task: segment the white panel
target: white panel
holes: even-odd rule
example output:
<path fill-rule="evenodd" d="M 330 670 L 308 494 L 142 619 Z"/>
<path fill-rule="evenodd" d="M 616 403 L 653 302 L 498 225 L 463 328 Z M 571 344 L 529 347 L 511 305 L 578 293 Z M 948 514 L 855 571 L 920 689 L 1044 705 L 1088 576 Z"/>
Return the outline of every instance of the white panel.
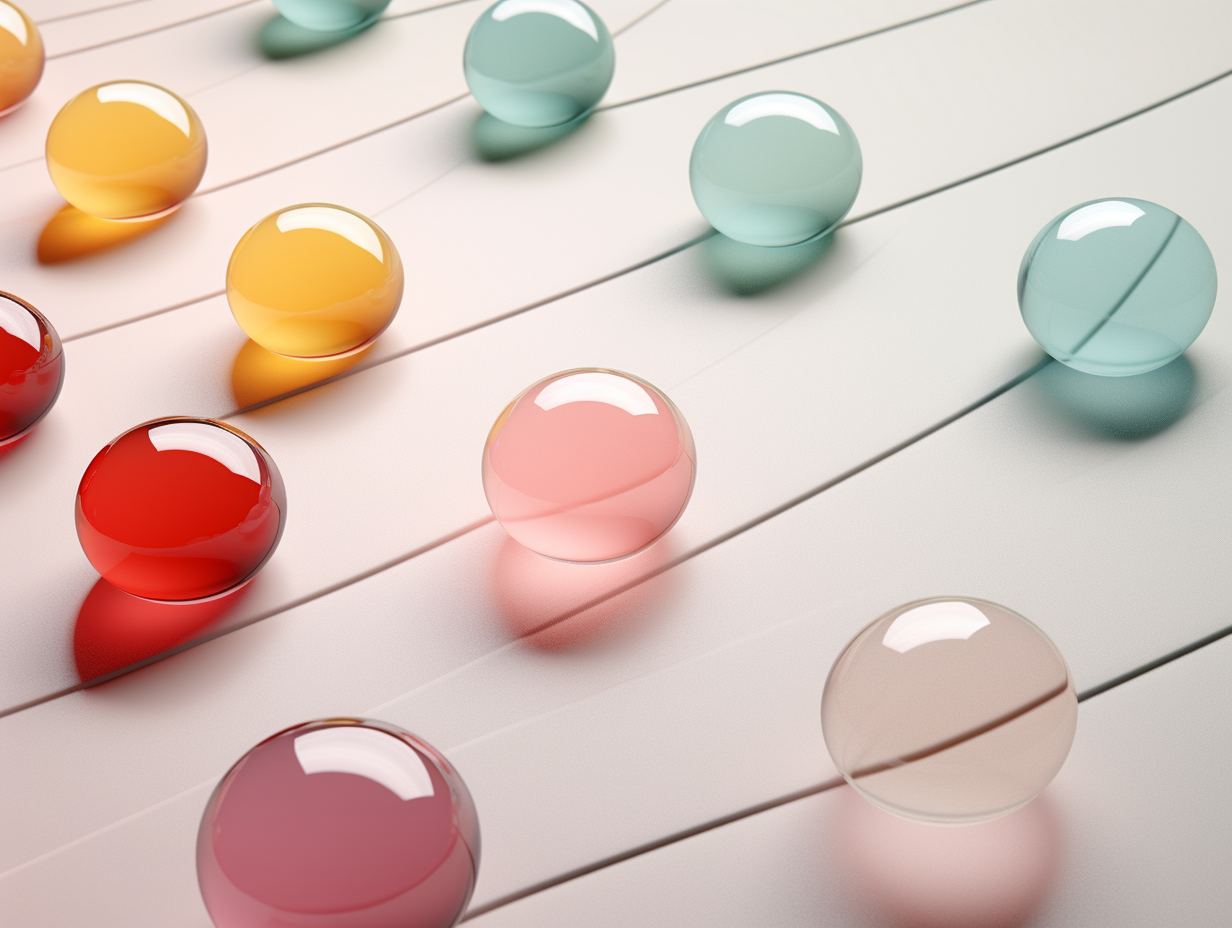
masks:
<path fill-rule="evenodd" d="M 1215 172 L 1230 143 L 1224 123 L 1201 115 L 1217 109 L 1231 92 L 1222 84 L 1058 154 L 958 192 L 844 230 L 830 255 L 802 277 L 754 302 L 722 292 L 706 269 L 707 249 L 698 249 L 523 316 L 353 377 L 329 389 L 235 421 L 269 447 L 288 481 L 292 511 L 282 549 L 266 571 L 267 581 L 234 617 L 255 615 L 432 543 L 487 515 L 476 470 L 487 427 L 508 398 L 545 373 L 587 363 L 630 369 L 671 391 L 693 426 L 702 462 L 693 503 L 674 533 L 682 546 L 700 543 L 869 457 L 970 402 L 1028 366 L 1035 354 L 1012 305 L 1012 286 L 1021 250 L 1041 224 L 1069 203 L 1124 189 L 1174 205 L 1218 245 L 1226 220 L 1195 179 Z M 5 575 L 26 578 L 8 622 L 0 683 L 8 706 L 73 683 L 67 645 L 76 609 L 93 578 L 75 542 L 68 513 L 77 478 L 94 452 L 125 427 L 160 414 L 221 414 L 227 407 L 228 369 L 242 340 L 219 298 L 207 305 L 212 316 L 172 314 L 70 345 L 70 374 L 60 406 L 32 439 L 3 462 L 13 479 L 0 489 L 0 508 L 14 524 L 30 526 L 31 540 L 0 566 Z M 958 290 L 951 268 L 958 259 L 966 270 Z M 19 618 L 34 609 L 44 618 L 36 627 Z M 1182 132 L 1193 141 L 1178 152 L 1175 137 Z"/>
<path fill-rule="evenodd" d="M 848 116 L 862 139 L 867 169 L 856 213 L 867 212 L 1000 164 L 1178 92 L 1224 69 L 1224 48 L 1213 38 L 1232 26 L 1232 7 L 1189 0 L 1192 34 L 1165 28 L 1170 14 L 1149 3 L 1134 17 L 1110 12 L 1103 0 L 1046 0 L 1048 11 L 1019 0 L 1000 0 L 825 53 L 597 116 L 571 136 L 528 157 L 490 164 L 476 158 L 471 140 L 479 110 L 469 100 L 282 172 L 196 198 L 165 227 L 131 245 L 83 261 L 41 266 L 29 260 L 40 234 L 61 204 L 40 162 L 0 174 L 0 193 L 10 198 L 9 221 L 0 226 L 0 268 L 9 287 L 44 308 L 66 336 L 182 303 L 222 289 L 227 258 L 245 229 L 275 207 L 327 197 L 374 215 L 390 234 L 408 263 L 407 305 L 376 350 L 384 354 L 460 330 L 629 267 L 683 243 L 706 228 L 687 189 L 687 158 L 694 139 L 707 117 L 735 96 L 777 85 L 819 94 Z M 214 158 L 257 156 L 269 146 L 219 136 L 207 118 Z M 322 74 L 347 65 L 314 58 L 284 64 Z M 1142 57 L 1168 54 L 1178 63 L 1166 70 L 1141 68 Z M 653 27 L 668 4 L 618 40 L 618 45 Z M 397 23 L 442 21 L 446 9 Z"/>
<path fill-rule="evenodd" d="M 989 887 L 947 868 L 972 865 L 971 854 L 1017 859 L 1018 868 L 987 866 L 985 879 L 999 874 L 1002 897 L 1038 898 L 1034 886 L 1048 886 L 1033 927 L 1131 928 L 1182 925 L 1203 928 L 1223 927 L 1232 908 L 1232 885 L 1225 876 L 1232 865 L 1232 803 L 1227 796 L 1226 771 L 1232 760 L 1232 737 L 1219 716 L 1204 709 L 1232 701 L 1232 643 L 1226 640 L 1097 698 L 1082 706 L 1075 748 L 1040 809 L 1023 810 L 1015 820 L 977 826 L 942 843 L 925 825 L 882 825 L 879 812 L 844 787 L 749 818 L 599 871 L 477 918 L 476 928 L 583 925 L 596 927 L 689 925 L 740 928 L 756 924 L 871 928 L 888 925 L 887 895 L 873 890 L 893 878 L 888 869 L 901 854 L 879 842 L 895 836 L 947 855 L 927 865 L 912 861 L 899 876 L 900 885 L 916 882 L 931 869 L 939 873 L 931 893 L 918 895 L 917 919 L 926 911 L 971 912 Z M 1050 818 L 1060 835 L 1059 849 L 1038 838 Z M 1054 884 L 1027 874 L 1052 864 Z M 994 924 L 993 917 L 968 916 L 972 924 Z M 898 904 L 911 903 L 911 892 L 899 889 Z M 866 828 L 857 849 L 855 828 Z"/>
<path fill-rule="evenodd" d="M 324 712 L 368 712 L 406 726 L 450 751 L 474 790 L 484 820 L 486 857 L 477 900 L 482 902 L 675 831 L 813 783 L 828 771 L 815 711 L 829 663 L 859 626 L 899 601 L 954 591 L 1004 602 L 1040 623 L 1067 655 L 1081 689 L 1110 678 L 1226 624 L 1232 500 L 1219 476 L 1232 462 L 1232 436 L 1218 426 L 1232 411 L 1232 320 L 1219 312 L 1187 361 L 1149 379 L 1092 381 L 1053 365 L 1046 373 L 888 460 L 704 555 L 582 623 L 581 644 L 553 648 L 501 644 L 537 620 L 515 604 L 535 585 L 503 558 L 492 526 L 348 589 L 96 690 L 58 700 L 0 721 L 0 734 L 24 759 L 5 776 L 6 820 L 13 823 L 6 865 L 31 859 L 214 778 L 249 744 L 278 727 Z M 1191 99 L 1128 126 L 945 198 L 969 213 L 978 198 L 1007 205 L 1010 182 L 1019 196 L 1072 195 L 1086 164 L 1117 184 L 1111 153 L 1133 149 L 1143 179 L 1159 175 L 1139 137 L 1177 139 L 1184 125 L 1211 126 L 1197 115 L 1223 102 L 1224 90 Z M 1227 253 L 1232 227 L 1199 205 L 1188 213 L 1220 253 Z M 20 888 L 59 858 L 57 854 L 8 878 Z M 149 765 L 134 771 L 131 760 L 148 743 L 167 745 Z M 191 840 L 168 826 L 166 845 L 188 856 Z M 556 592 L 549 582 L 538 597 L 568 603 L 587 595 Z M 1222 157 L 1214 142 L 1196 142 L 1181 149 Z M 934 377 L 954 362 L 930 348 Z M 819 406 L 792 415 L 818 429 Z M 920 333 L 902 328 L 897 339 L 920 345 Z M 979 251 L 963 249 L 973 269 L 984 261 Z M 98 849 L 126 839 L 122 825 Z M 1144 431 L 1129 441 L 1126 423 Z"/>
<path fill-rule="evenodd" d="M 258 3 L 264 0 L 140 0 L 140 2 L 117 6 L 107 6 L 100 10 L 44 23 L 39 26 L 44 42 L 46 55 L 51 59 L 120 40 L 209 16 L 231 8 Z"/>

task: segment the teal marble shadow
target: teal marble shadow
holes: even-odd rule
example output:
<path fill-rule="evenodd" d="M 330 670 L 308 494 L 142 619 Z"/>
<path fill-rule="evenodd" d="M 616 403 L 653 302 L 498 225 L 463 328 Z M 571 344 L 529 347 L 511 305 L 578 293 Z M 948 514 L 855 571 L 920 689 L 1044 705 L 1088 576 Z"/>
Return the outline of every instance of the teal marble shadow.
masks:
<path fill-rule="evenodd" d="M 275 15 L 258 30 L 256 41 L 259 51 L 267 58 L 273 60 L 283 60 L 301 57 L 325 50 L 347 42 L 364 33 L 377 21 L 367 21 L 351 29 L 337 32 L 328 32 L 307 29 L 294 23 L 280 15 Z"/>
<path fill-rule="evenodd" d="M 827 232 L 795 245 L 777 247 L 749 245 L 717 232 L 699 244 L 702 263 L 709 277 L 724 290 L 738 296 L 755 296 L 783 285 L 817 264 L 833 245 L 835 232 Z"/>

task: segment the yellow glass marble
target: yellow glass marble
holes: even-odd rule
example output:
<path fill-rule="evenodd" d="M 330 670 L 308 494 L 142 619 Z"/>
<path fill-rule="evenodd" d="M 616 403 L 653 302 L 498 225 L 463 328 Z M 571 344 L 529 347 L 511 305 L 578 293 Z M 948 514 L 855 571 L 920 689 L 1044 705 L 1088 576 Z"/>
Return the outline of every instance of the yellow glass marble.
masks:
<path fill-rule="evenodd" d="M 241 328 L 255 342 L 277 355 L 304 359 L 335 358 L 363 350 L 383 332 L 397 312 L 403 294 L 404 276 L 400 256 L 386 233 L 372 221 L 351 210 L 330 204 L 312 203 L 288 207 L 264 218 L 245 234 L 235 248 L 228 266 L 226 288 L 230 307 Z"/>
<path fill-rule="evenodd" d="M 41 78 L 45 60 L 44 46 L 38 28 L 25 12 L 10 3 L 0 0 L 0 117 L 21 105 L 31 95 Z"/>
<path fill-rule="evenodd" d="M 70 100 L 56 116 L 47 134 L 46 161 L 54 184 L 69 203 L 86 213 L 101 219 L 121 220 L 153 217 L 177 208 L 198 187 L 206 166 L 207 147 L 204 129 L 194 110 L 182 98 L 154 84 L 137 81 L 115 81 L 94 86 Z"/>

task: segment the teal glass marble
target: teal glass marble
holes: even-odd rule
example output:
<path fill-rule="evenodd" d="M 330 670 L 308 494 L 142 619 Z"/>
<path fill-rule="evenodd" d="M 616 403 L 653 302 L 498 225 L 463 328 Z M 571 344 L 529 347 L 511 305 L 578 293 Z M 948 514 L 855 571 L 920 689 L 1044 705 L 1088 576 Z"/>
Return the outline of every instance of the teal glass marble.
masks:
<path fill-rule="evenodd" d="M 788 246 L 830 232 L 852 207 L 862 179 L 862 153 L 852 128 L 835 109 L 814 98 L 790 92 L 766 92 L 742 98 L 721 109 L 704 127 L 694 145 L 690 162 L 690 184 L 697 207 L 716 230 L 737 241 L 756 246 Z"/>
<path fill-rule="evenodd" d="M 1058 215 L 1037 235 L 1024 256 L 1018 277 L 1018 298 L 1022 316 L 1030 333 L 1053 358 L 1081 372 L 1108 376 L 1127 376 L 1148 372 L 1171 362 L 1193 343 L 1208 321 L 1216 299 L 1217 278 L 1214 258 L 1202 237 L 1189 223 L 1171 210 L 1149 201 L 1125 198 L 1096 200 L 1076 206 Z"/>
<path fill-rule="evenodd" d="M 323 32 L 344 32 L 358 29 L 370 24 L 388 7 L 390 0 L 274 0 L 275 5 L 282 16 L 304 29 Z"/>
<path fill-rule="evenodd" d="M 614 73 L 615 55 L 611 34 L 598 15 L 577 0 L 501 0 L 482 14 L 469 33 L 464 52 L 465 77 L 472 94 L 488 113 L 504 122 L 523 127 L 546 127 L 569 123 L 591 110 L 605 94 Z"/>

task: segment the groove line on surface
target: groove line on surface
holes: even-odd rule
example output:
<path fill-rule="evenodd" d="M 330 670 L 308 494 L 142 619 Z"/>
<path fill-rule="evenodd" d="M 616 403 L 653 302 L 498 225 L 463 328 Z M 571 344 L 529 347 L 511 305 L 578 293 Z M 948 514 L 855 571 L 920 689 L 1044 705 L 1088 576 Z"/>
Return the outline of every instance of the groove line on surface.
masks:
<path fill-rule="evenodd" d="M 835 777 L 818 784 L 749 807 L 669 835 L 583 866 L 468 910 L 460 921 L 466 921 L 546 890 L 655 850 L 775 808 L 801 800 L 842 785 L 845 781 L 840 777 Z"/>
<path fill-rule="evenodd" d="M 429 552 L 494 521 L 493 517 L 489 515 L 448 533 L 414 549 L 339 581 L 272 608 L 242 621 L 231 624 L 130 665 L 32 700 L 0 710 L 1 718 L 47 703 L 59 698 L 109 681 L 275 616 L 332 594 Z"/>
<path fill-rule="evenodd" d="M 768 513 L 746 523 L 669 562 L 656 571 L 635 580 L 546 623 L 525 633 L 522 637 L 529 637 L 639 585 L 712 548 L 801 503 L 834 485 L 875 464 L 954 421 L 1025 379 L 1048 363 L 1048 359 L 1044 359 L 1037 365 L 983 399 L 902 443 L 830 481 L 772 510 Z M 338 381 L 361 371 L 370 369 L 386 362 L 479 329 L 554 301 L 650 264 L 683 250 L 715 234 L 712 230 L 667 252 L 600 279 L 538 302 L 510 312 L 494 320 L 483 321 L 458 332 L 435 339 L 367 366 L 360 366 L 299 390 L 290 392 L 265 402 L 236 410 L 218 418 L 230 418 Z M 1232 74 L 1229 70 L 1164 100 L 1062 142 L 974 175 L 970 180 L 978 179 L 1061 147 L 1069 142 L 1084 138 L 1121 123 L 1137 115 L 1152 110 L 1217 82 Z M 956 187 L 967 181 L 958 181 L 866 214 L 847 220 L 844 224 L 851 224 Z M 0 711 L 0 717 L 46 702 L 84 687 L 77 685 Z M 115 672 L 115 677 L 171 654 L 162 654 L 154 657 L 141 664 Z M 379 573 L 383 567 L 377 567 L 366 573 L 365 577 Z M 294 608 L 295 603 L 284 608 Z"/>
<path fill-rule="evenodd" d="M 645 854 L 755 815 L 814 796 L 845 784 L 841 775 L 814 785 L 671 834 L 577 868 L 498 898 L 467 911 L 461 921 L 469 920 L 550 889 Z M 1077 697 L 1079 703 L 1119 686 L 1148 672 L 1199 650 L 1232 634 L 1232 625 L 1173 651 L 1157 659 L 1082 692 Z"/>
<path fill-rule="evenodd" d="M 149 2 L 149 0 L 119 0 L 119 2 L 107 4 L 97 7 L 34 21 L 38 26 L 86 16 L 140 3 Z"/>
<path fill-rule="evenodd" d="M 241 2 L 216 10 L 154 28 L 83 47 L 46 56 L 47 61 L 57 60 L 86 52 L 155 34 L 223 14 L 230 11 L 259 2 L 261 0 L 241 0 Z"/>
<path fill-rule="evenodd" d="M 991 1 L 987 0 L 968 0 L 959 4 L 822 45 L 728 72 L 605 106 L 596 107 L 596 111 L 611 110 L 712 83 L 854 43 L 901 29 Z"/>

